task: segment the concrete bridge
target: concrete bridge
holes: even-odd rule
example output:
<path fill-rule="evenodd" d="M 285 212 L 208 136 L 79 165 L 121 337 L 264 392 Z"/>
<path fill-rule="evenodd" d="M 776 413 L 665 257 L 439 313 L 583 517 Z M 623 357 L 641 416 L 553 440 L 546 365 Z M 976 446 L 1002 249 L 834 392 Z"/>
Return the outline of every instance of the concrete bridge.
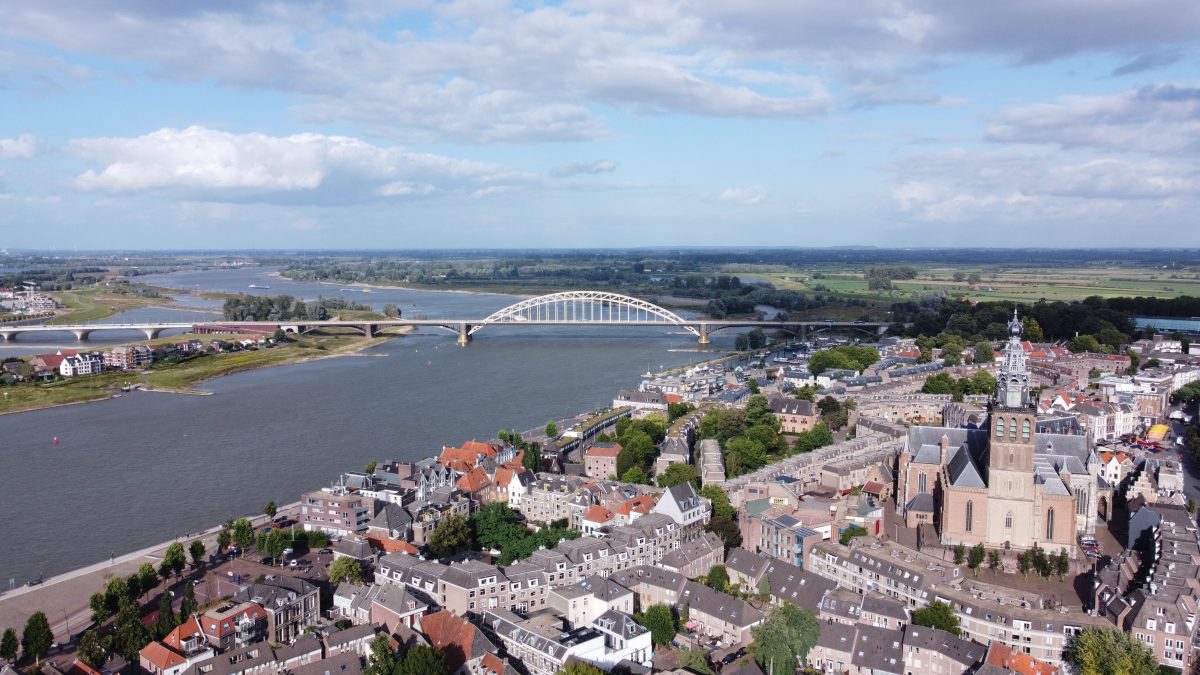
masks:
<path fill-rule="evenodd" d="M 263 332 L 277 329 L 298 334 L 326 328 L 349 328 L 371 337 L 384 328 L 397 326 L 428 327 L 445 330 L 457 335 L 458 344 L 465 346 L 477 332 L 489 326 L 637 326 L 681 329 L 696 336 L 700 344 L 708 344 L 710 334 L 720 330 L 742 327 L 786 330 L 804 340 L 809 333 L 835 329 L 849 329 L 871 335 L 881 335 L 889 328 L 887 323 L 853 321 L 769 321 L 688 319 L 644 300 L 612 293 L 593 291 L 569 291 L 527 299 L 504 308 L 482 319 L 415 319 L 347 320 L 260 322 L 152 323 L 62 325 L 35 325 L 0 327 L 0 336 L 6 340 L 25 333 L 69 332 L 82 342 L 94 332 L 108 330 L 126 330 L 139 331 L 151 340 L 170 329 L 210 333 Z"/>

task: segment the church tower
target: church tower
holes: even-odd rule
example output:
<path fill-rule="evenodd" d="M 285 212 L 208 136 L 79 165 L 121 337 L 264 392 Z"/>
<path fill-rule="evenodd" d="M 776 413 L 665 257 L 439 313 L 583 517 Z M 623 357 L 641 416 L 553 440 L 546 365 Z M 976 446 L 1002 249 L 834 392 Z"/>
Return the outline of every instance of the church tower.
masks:
<path fill-rule="evenodd" d="M 1015 310 L 1009 325 L 1009 339 L 1004 351 L 994 399 L 990 408 L 991 421 L 988 468 L 989 516 L 988 541 L 994 545 L 1008 544 L 1017 548 L 1028 548 L 1033 543 L 1035 514 L 1034 458 L 1036 419 L 1036 406 L 1030 399 L 1030 375 L 1027 365 L 1027 357 L 1020 339 L 1022 327 Z"/>

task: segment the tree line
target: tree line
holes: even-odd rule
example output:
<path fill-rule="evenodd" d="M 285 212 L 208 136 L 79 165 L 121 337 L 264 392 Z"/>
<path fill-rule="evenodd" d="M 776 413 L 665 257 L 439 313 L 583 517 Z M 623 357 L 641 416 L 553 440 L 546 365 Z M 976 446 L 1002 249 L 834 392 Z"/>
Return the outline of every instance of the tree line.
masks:
<path fill-rule="evenodd" d="M 226 299 L 223 308 L 224 319 L 231 321 L 264 321 L 271 322 L 291 320 L 329 320 L 332 310 L 371 310 L 370 306 L 341 298 L 327 298 L 320 296 L 314 301 L 306 302 L 288 295 L 270 296 L 254 296 L 244 294 Z"/>

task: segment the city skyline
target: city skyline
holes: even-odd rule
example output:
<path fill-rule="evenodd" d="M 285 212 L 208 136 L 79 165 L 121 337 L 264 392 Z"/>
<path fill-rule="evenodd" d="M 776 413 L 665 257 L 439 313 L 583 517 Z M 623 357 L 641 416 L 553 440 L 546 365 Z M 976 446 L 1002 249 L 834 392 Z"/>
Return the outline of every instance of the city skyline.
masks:
<path fill-rule="evenodd" d="M 969 8 L 933 0 L 871 2 L 849 9 L 823 3 L 680 4 L 451 2 L 210 3 L 203 9 L 132 0 L 107 11 L 66 0 L 10 9 L 0 32 L 0 96 L 7 113 L 0 125 L 0 245 L 15 249 L 338 249 L 651 247 L 677 246 L 1114 247 L 1146 227 L 1168 234 L 1175 246 L 1200 246 L 1189 219 L 1200 202 L 1195 137 L 1200 128 L 1200 89 L 1194 77 L 1200 6 L 1175 0 L 1096 6 L 1074 0 Z"/>

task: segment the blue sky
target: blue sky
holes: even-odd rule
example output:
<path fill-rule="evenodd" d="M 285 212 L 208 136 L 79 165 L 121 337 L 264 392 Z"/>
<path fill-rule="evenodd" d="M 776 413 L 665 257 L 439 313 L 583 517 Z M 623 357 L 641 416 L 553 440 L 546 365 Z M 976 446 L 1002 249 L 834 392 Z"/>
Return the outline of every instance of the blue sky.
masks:
<path fill-rule="evenodd" d="M 1193 0 L 1015 0 L 1005 3 L 964 3 L 957 0 L 865 0 L 861 2 L 618 0 L 542 3 L 489 0 L 431 3 L 414 0 L 215 1 L 207 2 L 45 0 L 8 7 L 0 38 L 0 248 L 335 248 L 714 245 L 1043 246 L 1200 245 L 1200 86 L 1197 82 L 1200 5 Z"/>

